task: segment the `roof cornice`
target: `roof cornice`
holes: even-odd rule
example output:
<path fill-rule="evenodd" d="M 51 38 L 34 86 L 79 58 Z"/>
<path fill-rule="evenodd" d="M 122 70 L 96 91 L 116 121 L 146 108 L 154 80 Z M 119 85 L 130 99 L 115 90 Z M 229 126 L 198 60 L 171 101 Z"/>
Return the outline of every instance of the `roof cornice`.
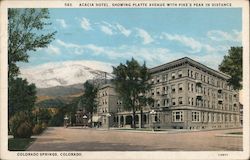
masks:
<path fill-rule="evenodd" d="M 168 63 L 163 64 L 149 69 L 149 71 L 151 74 L 163 71 L 180 66 L 185 64 L 189 64 L 191 66 L 195 67 L 204 71 L 204 72 L 208 72 L 208 73 L 220 78 L 227 80 L 231 77 L 230 76 L 226 74 L 219 71 L 215 70 L 211 68 L 188 57 L 184 57 L 170 62 Z"/>

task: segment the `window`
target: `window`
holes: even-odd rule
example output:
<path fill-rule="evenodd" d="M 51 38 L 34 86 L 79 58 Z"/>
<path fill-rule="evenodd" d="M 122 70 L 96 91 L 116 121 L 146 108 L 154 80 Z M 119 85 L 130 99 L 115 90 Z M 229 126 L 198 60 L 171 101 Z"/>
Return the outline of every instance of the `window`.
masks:
<path fill-rule="evenodd" d="M 192 98 L 188 97 L 188 104 L 191 105 L 191 99 Z"/>
<path fill-rule="evenodd" d="M 232 105 L 229 105 L 229 110 L 232 111 Z"/>
<path fill-rule="evenodd" d="M 179 91 L 182 91 L 183 89 L 183 84 L 181 83 L 179 84 L 178 85 Z"/>
<path fill-rule="evenodd" d="M 200 112 L 196 111 L 192 111 L 192 122 L 200 122 Z"/>
<path fill-rule="evenodd" d="M 156 92 L 158 96 L 160 93 L 160 88 L 156 88 Z"/>
<path fill-rule="evenodd" d="M 178 99 L 179 104 L 183 104 L 183 99 L 184 98 L 180 97 Z"/>
<path fill-rule="evenodd" d="M 169 104 L 169 99 L 165 99 L 164 98 L 163 103 L 164 106 L 168 106 Z"/>
<path fill-rule="evenodd" d="M 178 77 L 181 78 L 182 76 L 182 70 L 179 70 L 178 73 Z"/>
<path fill-rule="evenodd" d="M 172 121 L 175 122 L 183 122 L 183 111 L 173 111 L 172 114 Z"/>
<path fill-rule="evenodd" d="M 165 74 L 163 77 L 163 81 L 167 81 L 168 77 L 168 74 Z"/>
<path fill-rule="evenodd" d="M 160 76 L 158 76 L 156 78 L 158 84 L 160 81 Z"/>
<path fill-rule="evenodd" d="M 174 78 L 175 80 L 175 73 L 174 72 L 171 74 L 173 80 Z"/>
<path fill-rule="evenodd" d="M 176 105 L 175 98 L 172 98 L 172 105 L 175 106 Z"/>
<path fill-rule="evenodd" d="M 229 102 L 232 102 L 232 95 L 229 95 Z"/>
<path fill-rule="evenodd" d="M 214 79 L 212 77 L 211 82 L 213 86 L 214 84 Z"/>
<path fill-rule="evenodd" d="M 154 78 L 152 78 L 151 81 L 152 84 L 154 84 Z"/>
<path fill-rule="evenodd" d="M 195 79 L 198 79 L 199 75 L 198 73 L 195 73 Z"/>
<path fill-rule="evenodd" d="M 172 92 L 175 92 L 175 85 L 173 85 L 171 86 Z"/>
<path fill-rule="evenodd" d="M 117 104 L 122 104 L 122 102 L 123 101 L 119 100 L 118 99 Z"/>
<path fill-rule="evenodd" d="M 160 100 L 156 100 L 156 103 L 159 108 L 160 106 Z"/>
<path fill-rule="evenodd" d="M 188 77 L 190 77 L 190 71 L 188 69 Z"/>
<path fill-rule="evenodd" d="M 192 93 L 194 90 L 194 86 L 195 85 L 191 84 L 191 89 Z"/>
<path fill-rule="evenodd" d="M 151 95 L 154 95 L 154 89 L 151 89 Z"/>
<path fill-rule="evenodd" d="M 166 86 L 162 88 L 163 94 L 167 94 L 168 88 L 167 86 Z"/>

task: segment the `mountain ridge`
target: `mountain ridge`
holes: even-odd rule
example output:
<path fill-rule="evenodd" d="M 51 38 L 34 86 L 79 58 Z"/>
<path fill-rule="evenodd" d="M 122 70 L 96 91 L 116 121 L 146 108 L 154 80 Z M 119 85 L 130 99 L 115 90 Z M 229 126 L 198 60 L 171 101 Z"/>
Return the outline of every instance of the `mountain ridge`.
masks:
<path fill-rule="evenodd" d="M 75 88 L 77 85 L 82 84 L 88 80 L 95 79 L 101 79 L 105 77 L 105 78 L 110 79 L 112 78 L 112 73 L 111 75 L 112 69 L 111 64 L 97 61 L 66 61 L 62 62 L 48 63 L 30 68 L 25 68 L 21 69 L 21 77 L 26 78 L 28 82 L 33 83 L 40 89 L 43 90 L 46 88 L 57 87 L 61 88 L 65 87 L 71 88 L 68 86 L 74 85 L 71 87 Z M 79 87 L 76 88 L 79 89 Z"/>

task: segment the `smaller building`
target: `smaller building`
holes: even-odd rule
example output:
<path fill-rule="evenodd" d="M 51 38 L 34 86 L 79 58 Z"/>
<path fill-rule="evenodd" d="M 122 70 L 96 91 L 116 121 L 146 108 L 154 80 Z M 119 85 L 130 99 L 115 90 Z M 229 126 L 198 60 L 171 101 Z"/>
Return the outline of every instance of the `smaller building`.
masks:
<path fill-rule="evenodd" d="M 90 126 L 90 121 L 91 123 L 90 117 L 91 117 L 89 113 L 87 113 L 84 106 L 81 101 L 79 101 L 77 106 L 77 110 L 75 116 L 76 119 L 75 124 L 77 126 Z"/>
<path fill-rule="evenodd" d="M 117 106 L 118 96 L 116 92 L 115 91 L 114 84 L 113 86 L 110 82 L 109 84 L 105 84 L 100 87 L 97 94 L 97 98 L 98 102 L 97 107 L 97 113 L 100 118 L 99 117 L 100 125 L 103 127 L 117 127 L 117 121 L 115 115 L 116 112 L 117 114 Z"/>

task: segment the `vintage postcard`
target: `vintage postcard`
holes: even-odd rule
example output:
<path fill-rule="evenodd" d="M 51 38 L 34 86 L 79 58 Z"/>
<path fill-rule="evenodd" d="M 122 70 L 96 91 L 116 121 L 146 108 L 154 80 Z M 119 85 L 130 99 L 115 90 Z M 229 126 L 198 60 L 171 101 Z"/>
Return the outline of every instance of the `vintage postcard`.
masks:
<path fill-rule="evenodd" d="M 93 1 L 89 0 L 43 0 L 39 1 L 25 0 L 2 0 L 0 4 L 1 8 L 0 16 L 1 42 L 0 53 L 1 67 L 0 90 L 1 114 L 1 147 L 0 158 L 5 160 L 14 159 L 151 159 L 250 159 L 249 146 L 249 2 L 245 0 L 213 0 L 209 1 L 201 0 L 185 0 L 181 1 L 173 0 L 146 1 L 142 0 L 116 0 L 112 1 L 104 0 Z"/>

